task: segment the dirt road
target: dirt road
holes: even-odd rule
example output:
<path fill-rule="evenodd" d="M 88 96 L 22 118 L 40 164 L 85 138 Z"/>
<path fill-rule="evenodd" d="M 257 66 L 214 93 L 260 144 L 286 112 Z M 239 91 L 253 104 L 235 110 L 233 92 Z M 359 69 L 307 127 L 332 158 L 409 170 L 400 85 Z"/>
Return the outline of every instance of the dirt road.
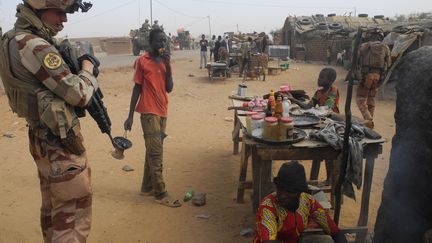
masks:
<path fill-rule="evenodd" d="M 231 103 L 226 97 L 236 89 L 239 81 L 236 77 L 226 80 L 208 81 L 206 69 L 199 70 L 199 53 L 186 52 L 183 57 L 174 55 L 173 67 L 175 84 L 173 93 L 169 95 L 170 101 L 167 131 L 169 135 L 165 143 L 164 170 L 168 191 L 175 197 L 181 198 L 189 185 L 197 191 L 207 193 L 207 205 L 203 207 L 196 207 L 188 203 L 177 209 L 168 208 L 154 203 L 152 198 L 140 196 L 139 191 L 142 175 L 145 149 L 138 115 L 135 115 L 135 122 L 129 138 L 134 142 L 133 148 L 126 152 L 126 158 L 121 161 L 115 160 L 110 156 L 111 146 L 107 137 L 100 133 L 94 121 L 90 118 L 82 119 L 82 126 L 90 163 L 92 167 L 92 180 L 94 192 L 93 221 L 89 242 L 146 242 L 150 243 L 193 242 L 250 242 L 251 238 L 239 237 L 241 228 L 254 227 L 254 216 L 251 212 L 250 191 L 245 194 L 246 204 L 236 204 L 234 200 L 237 186 L 240 155 L 232 155 L 231 129 L 233 124 L 224 119 L 233 115 L 226 109 Z M 0 188 L 0 242 L 42 242 L 39 224 L 40 195 L 36 169 L 28 151 L 27 130 L 24 120 L 16 118 L 9 110 L 5 96 L 0 96 Z M 105 94 L 105 101 L 113 123 L 113 135 L 123 134 L 122 126 L 127 114 L 132 86 L 132 68 L 128 67 L 119 67 L 102 70 L 99 81 Z M 299 64 L 293 63 L 288 71 L 276 76 L 268 76 L 266 82 L 254 81 L 247 81 L 249 94 L 260 94 L 288 83 L 298 89 L 305 89 L 310 95 L 316 88 L 316 81 L 319 71 L 325 66 L 317 64 Z M 369 225 L 373 226 L 380 201 L 383 182 L 388 166 L 390 143 L 386 143 L 382 154 L 376 160 L 371 198 Z M 385 137 L 390 140 L 394 133 L 394 100 L 378 101 L 376 115 L 376 129 Z M 342 213 L 342 225 L 346 226 L 355 225 L 360 203 L 345 198 Z M 337 81 L 344 105 L 345 91 L 346 87 L 342 81 Z M 120 169 L 125 165 L 131 165 L 136 171 L 126 173 Z M 339 78 L 345 77 L 346 71 L 337 68 Z M 201 219 L 194 217 L 201 214 L 207 215 L 210 219 Z M 273 173 L 276 174 L 280 162 L 274 164 Z M 359 115 L 355 105 L 353 105 L 354 114 Z M 5 137 L 4 134 L 12 135 L 12 138 Z M 305 166 L 310 166 L 310 162 L 304 162 Z M 325 176 L 324 167 L 320 175 Z"/>

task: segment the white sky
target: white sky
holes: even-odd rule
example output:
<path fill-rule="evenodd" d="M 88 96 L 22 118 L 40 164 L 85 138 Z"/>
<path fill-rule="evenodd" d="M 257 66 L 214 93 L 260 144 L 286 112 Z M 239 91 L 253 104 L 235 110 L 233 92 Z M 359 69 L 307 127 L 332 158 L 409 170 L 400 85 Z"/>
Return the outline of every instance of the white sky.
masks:
<path fill-rule="evenodd" d="M 212 34 L 220 35 L 227 31 L 235 31 L 239 30 L 243 32 L 260 31 L 268 32 L 274 29 L 282 27 L 287 16 L 292 15 L 306 15 L 334 13 L 341 15 L 351 12 L 366 13 L 371 16 L 380 14 L 391 17 L 397 14 L 406 14 L 422 12 L 432 12 L 432 0 L 308 0 L 206 0 L 152 0 L 153 20 L 158 19 L 160 24 L 164 25 L 166 32 L 175 34 L 178 28 L 183 27 L 191 32 L 194 37 L 203 34 L 209 35 L 209 22 L 207 16 L 210 16 Z M 93 8 L 87 13 L 77 13 L 68 16 L 68 21 L 59 36 L 80 37 L 113 36 L 127 36 L 130 29 L 138 28 L 146 17 L 150 19 L 150 0 L 92 0 Z M 23 2 L 20 0 L 0 0 L 0 25 L 5 31 L 13 27 L 15 20 L 15 9 L 17 4 Z"/>

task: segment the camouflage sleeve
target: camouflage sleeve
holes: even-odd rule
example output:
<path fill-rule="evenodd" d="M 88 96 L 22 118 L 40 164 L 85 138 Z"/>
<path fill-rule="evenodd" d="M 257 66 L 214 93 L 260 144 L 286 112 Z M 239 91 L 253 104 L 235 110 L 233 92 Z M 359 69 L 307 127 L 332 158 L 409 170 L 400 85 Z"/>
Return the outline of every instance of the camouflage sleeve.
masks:
<path fill-rule="evenodd" d="M 70 70 L 55 47 L 45 40 L 35 35 L 29 34 L 23 34 L 15 37 L 17 41 L 22 64 L 29 71 L 50 90 L 70 104 L 74 106 L 85 107 L 88 103 L 98 85 L 96 78 L 91 73 L 84 71 L 82 71 L 77 75 L 72 74 Z"/>

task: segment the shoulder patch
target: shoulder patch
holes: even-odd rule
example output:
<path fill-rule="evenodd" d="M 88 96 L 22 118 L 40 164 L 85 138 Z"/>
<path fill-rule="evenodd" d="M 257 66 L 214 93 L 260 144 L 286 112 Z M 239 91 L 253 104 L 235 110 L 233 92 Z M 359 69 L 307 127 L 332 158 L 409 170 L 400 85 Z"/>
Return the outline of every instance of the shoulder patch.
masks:
<path fill-rule="evenodd" d="M 46 54 L 43 59 L 43 65 L 48 69 L 53 70 L 59 68 L 62 64 L 63 62 L 61 57 L 58 53 L 52 52 L 50 52 Z"/>

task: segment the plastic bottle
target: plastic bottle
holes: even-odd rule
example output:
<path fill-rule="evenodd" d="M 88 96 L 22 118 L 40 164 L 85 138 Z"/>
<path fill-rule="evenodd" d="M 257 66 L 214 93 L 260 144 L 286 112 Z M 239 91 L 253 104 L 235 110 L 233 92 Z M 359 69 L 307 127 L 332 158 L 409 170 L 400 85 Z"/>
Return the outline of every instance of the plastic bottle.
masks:
<path fill-rule="evenodd" d="M 289 111 L 290 109 L 291 102 L 288 99 L 288 97 L 284 97 L 282 103 L 283 111 L 283 115 L 281 116 L 285 117 L 289 117 L 290 115 Z"/>
<path fill-rule="evenodd" d="M 282 97 L 280 96 L 278 96 L 276 102 L 274 114 L 274 117 L 279 118 L 283 116 L 283 110 Z"/>
<path fill-rule="evenodd" d="M 271 108 L 274 113 L 275 105 L 276 102 L 275 101 L 274 91 L 272 90 L 270 91 L 269 100 L 270 105 L 271 103 Z"/>
<path fill-rule="evenodd" d="M 192 187 L 189 187 L 186 192 L 184 196 L 183 201 L 186 202 L 192 199 L 194 195 L 194 191 Z"/>
<path fill-rule="evenodd" d="M 265 116 L 267 117 L 271 117 L 273 114 L 272 106 L 270 100 L 269 100 L 267 104 L 267 107 L 265 112 Z"/>

